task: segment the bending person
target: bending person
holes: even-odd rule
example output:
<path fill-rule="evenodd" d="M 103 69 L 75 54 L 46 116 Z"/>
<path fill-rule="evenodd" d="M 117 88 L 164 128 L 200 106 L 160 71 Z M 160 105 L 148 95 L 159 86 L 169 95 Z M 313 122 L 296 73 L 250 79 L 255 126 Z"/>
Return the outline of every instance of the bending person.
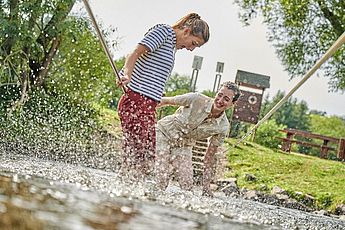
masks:
<path fill-rule="evenodd" d="M 209 40 L 209 28 L 207 23 L 201 19 L 199 15 L 195 13 L 191 13 L 182 18 L 172 26 L 164 24 L 159 24 L 148 30 L 144 37 L 126 59 L 123 69 L 120 71 L 121 79 L 120 85 L 128 87 L 127 92 L 122 96 L 119 102 L 118 108 L 123 134 L 123 167 L 126 169 L 136 168 L 139 172 L 148 173 L 150 170 L 150 163 L 154 157 L 155 147 L 155 125 L 156 121 L 155 112 L 156 106 L 160 102 L 167 79 L 170 75 L 174 65 L 175 54 L 176 50 L 185 49 L 192 51 L 196 48 L 201 46 Z"/>
<path fill-rule="evenodd" d="M 189 93 L 182 95 L 171 97 L 163 97 L 159 106 L 174 105 L 180 106 L 176 112 L 172 115 L 167 116 L 158 121 L 156 134 L 157 146 L 155 162 L 155 170 L 156 180 L 161 189 L 166 189 L 169 182 L 172 170 L 176 171 L 178 181 L 182 189 L 191 190 L 193 183 L 192 148 L 197 140 L 210 138 L 209 143 L 204 160 L 203 185 L 203 194 L 213 196 L 209 186 L 212 179 L 212 167 L 214 156 L 218 147 L 222 145 L 224 139 L 228 134 L 230 126 L 224 110 L 233 106 L 240 96 L 240 90 L 236 84 L 229 82 L 224 82 L 214 98 L 214 99 L 198 93 Z"/>

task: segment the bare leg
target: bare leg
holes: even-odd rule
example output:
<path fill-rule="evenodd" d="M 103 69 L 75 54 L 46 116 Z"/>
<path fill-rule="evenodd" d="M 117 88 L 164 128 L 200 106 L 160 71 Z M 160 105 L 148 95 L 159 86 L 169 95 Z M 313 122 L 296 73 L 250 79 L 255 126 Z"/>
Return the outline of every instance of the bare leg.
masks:
<path fill-rule="evenodd" d="M 170 175 L 170 169 L 169 165 L 170 161 L 170 153 L 167 151 L 157 151 L 156 157 L 155 160 L 155 174 L 157 183 L 159 187 L 163 190 L 165 190 L 167 187 L 169 183 Z"/>
<path fill-rule="evenodd" d="M 176 169 L 179 183 L 181 188 L 185 190 L 190 190 L 192 189 L 193 181 L 193 176 L 192 157 L 192 153 L 191 148 L 187 147 L 183 147 L 185 148 L 178 148 L 174 154 L 176 157 L 176 162 L 175 160 L 176 165 Z"/>
<path fill-rule="evenodd" d="M 171 173 L 170 166 L 170 155 L 171 157 L 170 149 L 169 140 L 164 136 L 165 135 L 158 130 L 156 132 L 156 141 L 157 145 L 156 147 L 155 164 L 154 162 L 155 168 L 155 173 L 156 181 L 159 187 L 163 190 L 165 190 L 168 186 Z"/>

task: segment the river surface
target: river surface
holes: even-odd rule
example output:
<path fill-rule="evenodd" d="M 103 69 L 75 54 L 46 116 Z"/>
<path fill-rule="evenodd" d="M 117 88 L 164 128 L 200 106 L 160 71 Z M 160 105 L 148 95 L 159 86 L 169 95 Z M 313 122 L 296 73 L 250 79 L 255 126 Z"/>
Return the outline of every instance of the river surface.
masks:
<path fill-rule="evenodd" d="M 236 229 L 345 229 L 345 221 L 330 217 L 265 204 L 239 198 L 226 197 L 223 193 L 216 193 L 214 198 L 201 196 L 201 190 L 198 186 L 191 192 L 182 191 L 174 182 L 164 192 L 157 190 L 153 180 L 132 180 L 120 177 L 118 173 L 112 171 L 102 170 L 5 152 L 0 152 L 0 229 L 142 229 Z"/>

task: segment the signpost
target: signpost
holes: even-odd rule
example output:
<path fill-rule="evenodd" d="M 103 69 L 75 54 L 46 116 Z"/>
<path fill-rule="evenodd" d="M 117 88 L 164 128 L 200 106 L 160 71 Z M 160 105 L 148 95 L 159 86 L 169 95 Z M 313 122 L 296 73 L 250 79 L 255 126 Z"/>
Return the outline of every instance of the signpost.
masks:
<path fill-rule="evenodd" d="M 217 62 L 216 70 L 216 74 L 214 83 L 213 90 L 213 91 L 211 92 L 216 93 L 219 88 L 221 79 L 221 73 L 223 73 L 224 67 L 224 63 L 222 62 Z"/>
<path fill-rule="evenodd" d="M 191 78 L 190 83 L 190 88 L 191 92 L 195 92 L 197 79 L 198 77 L 198 73 L 201 68 L 203 59 L 203 57 L 198 56 L 194 56 L 194 58 L 192 66 L 193 69 Z"/>

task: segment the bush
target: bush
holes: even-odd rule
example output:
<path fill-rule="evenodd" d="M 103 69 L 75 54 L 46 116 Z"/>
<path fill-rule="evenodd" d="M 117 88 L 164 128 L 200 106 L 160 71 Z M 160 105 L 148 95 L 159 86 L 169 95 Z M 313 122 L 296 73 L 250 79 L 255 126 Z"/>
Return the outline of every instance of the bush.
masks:
<path fill-rule="evenodd" d="M 279 132 L 280 129 L 283 129 L 287 126 L 282 125 L 278 125 L 275 120 L 271 119 L 264 123 L 256 130 L 255 141 L 257 143 L 270 148 L 278 148 L 281 143 L 281 141 L 274 137 L 284 137 L 284 133 Z"/>
<path fill-rule="evenodd" d="M 98 116 L 98 112 L 88 104 L 76 101 L 70 101 L 63 96 L 50 96 L 42 91 L 33 91 L 29 96 L 29 100 L 19 109 L 10 113 L 6 113 L 6 108 L 10 105 L 2 102 L 1 107 L 2 115 L 0 119 L 0 138 L 2 145 L 6 145 L 15 148 L 19 146 L 23 149 L 47 150 L 48 149 L 53 151 L 58 146 L 76 145 L 75 143 L 86 142 L 91 138 L 91 134 L 100 128 L 97 120 Z"/>

